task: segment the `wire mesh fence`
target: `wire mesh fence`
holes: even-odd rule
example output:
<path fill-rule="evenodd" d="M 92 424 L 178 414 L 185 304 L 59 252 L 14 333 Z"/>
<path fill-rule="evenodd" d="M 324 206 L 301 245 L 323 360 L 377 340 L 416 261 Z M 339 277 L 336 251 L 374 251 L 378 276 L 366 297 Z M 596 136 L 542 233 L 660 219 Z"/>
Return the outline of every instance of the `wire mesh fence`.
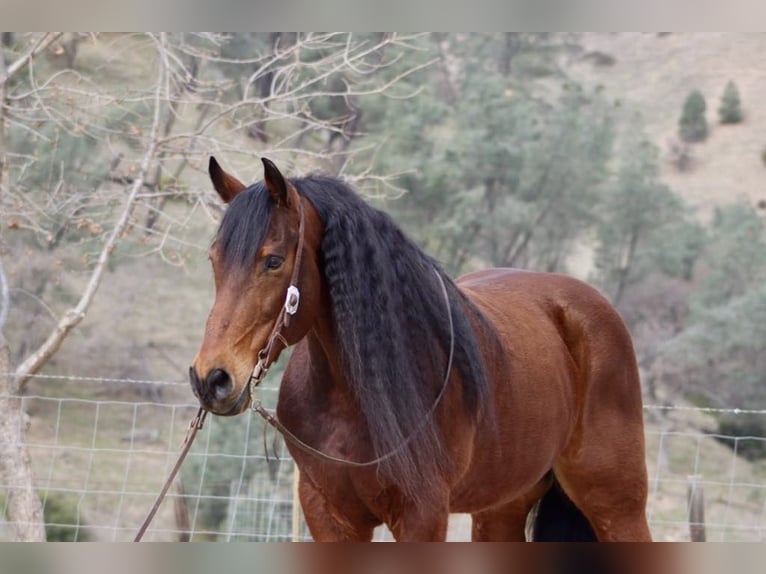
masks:
<path fill-rule="evenodd" d="M 46 531 L 49 540 L 131 541 L 175 462 L 189 424 L 197 410 L 185 383 L 78 377 L 43 377 L 23 399 L 28 427 L 23 435 L 32 458 L 35 486 L 43 502 Z M 311 539 L 298 507 L 295 484 L 296 470 L 281 438 L 258 417 L 245 415 L 231 418 L 209 417 L 164 504 L 144 540 L 286 541 Z M 707 540 L 734 541 L 763 541 L 766 537 L 766 459 L 742 455 L 766 446 L 766 436 L 729 436 L 712 431 L 714 410 L 724 410 L 731 416 L 766 417 L 766 410 L 706 409 L 683 406 L 647 406 L 647 462 L 651 490 L 647 511 L 655 540 L 690 540 L 690 488 L 704 499 L 704 531 Z M 6 494 L 21 485 L 1 484 L 0 489 L 0 540 L 10 539 Z M 459 515 L 451 518 L 449 540 L 469 540 L 470 519 Z M 276 406 L 276 389 L 263 389 L 263 403 L 269 408 Z M 391 540 L 391 534 L 383 528 L 376 530 L 376 540 Z"/>

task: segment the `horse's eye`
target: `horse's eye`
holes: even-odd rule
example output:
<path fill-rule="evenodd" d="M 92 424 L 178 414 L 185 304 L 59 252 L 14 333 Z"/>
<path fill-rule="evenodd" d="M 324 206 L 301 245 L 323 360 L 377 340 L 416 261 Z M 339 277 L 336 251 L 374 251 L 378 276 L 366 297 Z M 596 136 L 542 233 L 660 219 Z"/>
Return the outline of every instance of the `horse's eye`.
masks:
<path fill-rule="evenodd" d="M 264 263 L 264 267 L 268 270 L 275 270 L 279 268 L 283 264 L 284 260 L 283 258 L 275 255 L 270 255 L 266 257 Z"/>

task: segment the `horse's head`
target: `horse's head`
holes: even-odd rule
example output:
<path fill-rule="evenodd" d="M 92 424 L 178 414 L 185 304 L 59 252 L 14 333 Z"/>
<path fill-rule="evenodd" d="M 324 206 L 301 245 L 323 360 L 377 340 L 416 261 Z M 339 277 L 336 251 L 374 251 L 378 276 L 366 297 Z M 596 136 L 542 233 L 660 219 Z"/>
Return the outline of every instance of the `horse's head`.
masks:
<path fill-rule="evenodd" d="M 314 320 L 319 298 L 317 251 L 318 219 L 308 203 L 301 208 L 302 197 L 271 161 L 263 159 L 265 173 L 264 182 L 248 187 L 222 169 L 212 156 L 208 170 L 212 182 L 221 199 L 229 205 L 209 252 L 214 274 L 216 298 L 208 319 L 203 342 L 190 370 L 190 379 L 193 391 L 204 408 L 221 415 L 237 415 L 249 406 L 248 384 L 260 351 L 267 345 L 284 305 L 287 291 L 295 270 L 301 218 L 305 221 L 303 249 L 295 279 L 300 291 L 299 309 L 279 335 L 272 357 L 276 357 L 286 344 L 293 344 L 305 335 Z"/>

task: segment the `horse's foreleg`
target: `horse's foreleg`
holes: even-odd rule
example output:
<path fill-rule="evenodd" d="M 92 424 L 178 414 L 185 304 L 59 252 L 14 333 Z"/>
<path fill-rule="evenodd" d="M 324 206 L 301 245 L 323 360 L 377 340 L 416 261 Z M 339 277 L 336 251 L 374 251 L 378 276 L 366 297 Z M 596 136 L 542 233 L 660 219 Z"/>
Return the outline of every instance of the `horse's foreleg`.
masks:
<path fill-rule="evenodd" d="M 526 541 L 526 524 L 529 513 L 538 500 L 542 497 L 550 486 L 551 480 L 544 478 L 531 491 L 511 502 L 495 508 L 472 514 L 472 541 L 491 541 L 522 542 Z"/>
<path fill-rule="evenodd" d="M 448 504 L 446 502 L 442 505 L 438 505 L 429 509 L 413 507 L 403 509 L 394 523 L 389 525 L 391 531 L 395 539 L 399 542 L 438 542 L 446 540 L 449 516 Z"/>
<path fill-rule="evenodd" d="M 472 514 L 472 528 L 471 537 L 472 541 L 488 541 L 521 542 L 525 541 L 525 529 L 526 519 L 529 509 L 517 507 L 511 508 L 501 508 Z"/>
<path fill-rule="evenodd" d="M 379 525 L 359 507 L 355 504 L 348 504 L 342 508 L 328 500 L 324 494 L 302 473 L 299 482 L 299 497 L 306 521 L 313 539 L 319 542 L 346 541 L 367 542 L 372 540 L 374 528 Z"/>

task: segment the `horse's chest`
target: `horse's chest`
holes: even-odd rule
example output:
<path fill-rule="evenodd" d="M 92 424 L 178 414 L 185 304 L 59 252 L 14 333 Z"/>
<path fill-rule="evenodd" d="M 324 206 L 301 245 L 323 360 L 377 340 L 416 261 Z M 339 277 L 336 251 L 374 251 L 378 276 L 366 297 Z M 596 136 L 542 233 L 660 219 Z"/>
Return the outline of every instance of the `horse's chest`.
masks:
<path fill-rule="evenodd" d="M 344 468 L 342 461 L 363 461 L 369 447 L 368 435 L 363 424 L 352 415 L 353 407 L 345 401 L 330 397 L 317 397 L 313 400 L 293 400 L 284 395 L 279 397 L 278 414 L 283 424 L 297 439 L 287 441 L 297 463 L 301 466 L 310 467 L 316 465 L 323 469 L 336 468 Z M 317 480 L 322 480 L 318 475 Z"/>

